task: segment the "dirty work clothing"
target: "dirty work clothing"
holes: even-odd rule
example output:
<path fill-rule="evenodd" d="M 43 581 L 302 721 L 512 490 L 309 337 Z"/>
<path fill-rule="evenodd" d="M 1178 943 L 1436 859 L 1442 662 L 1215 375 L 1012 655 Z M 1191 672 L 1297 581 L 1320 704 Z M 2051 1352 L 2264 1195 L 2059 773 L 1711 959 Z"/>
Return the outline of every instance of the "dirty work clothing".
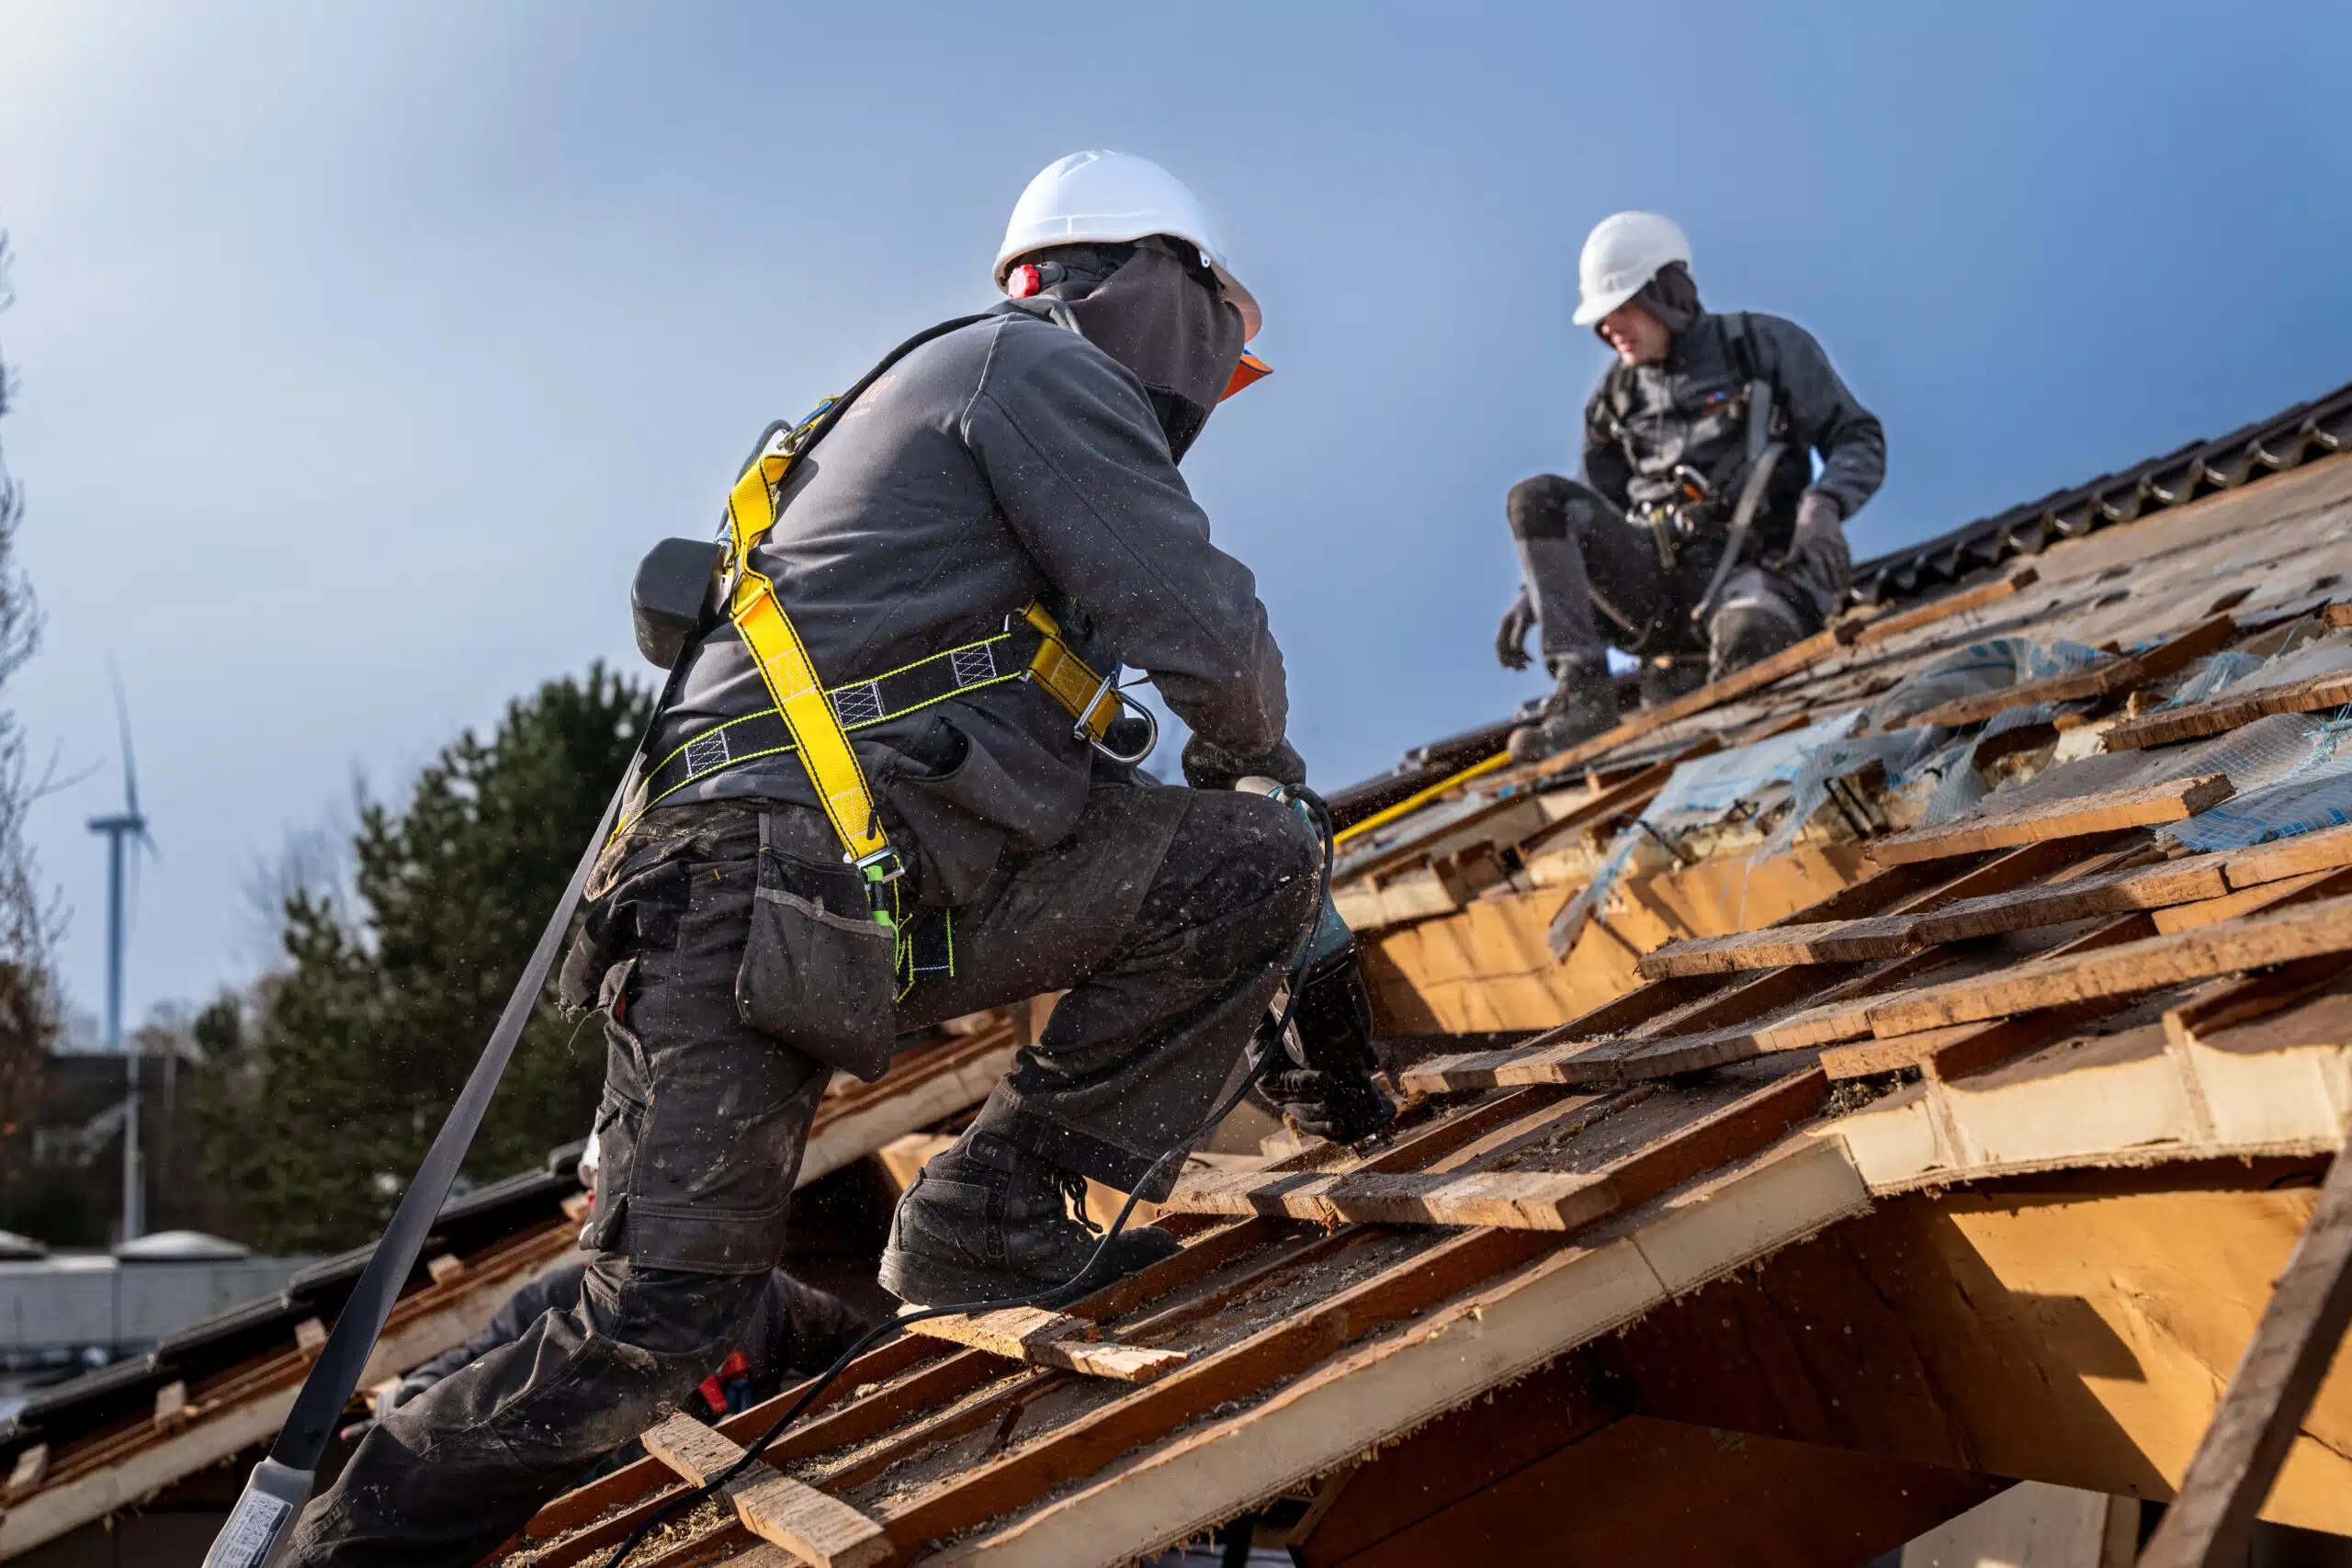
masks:
<path fill-rule="evenodd" d="M 1264 755 L 1283 737 L 1286 708 L 1283 664 L 1249 570 L 1210 543 L 1208 522 L 1182 479 L 1145 386 L 1130 369 L 1076 333 L 1009 302 L 985 319 L 914 349 L 865 393 L 786 482 L 776 525 L 752 552 L 752 563 L 775 581 L 824 682 L 837 687 L 995 634 L 1029 602 L 1042 599 L 1093 668 L 1148 671 L 1167 704 L 1193 729 L 1242 756 Z M 935 905 L 976 898 L 1003 852 L 1035 852 L 1067 837 L 1086 805 L 1092 751 L 1071 733 L 1070 716 L 1030 682 L 996 685 L 855 733 L 853 744 L 880 800 L 910 825 L 928 863 L 924 896 Z M 735 627 L 721 623 L 684 655 L 675 696 L 654 721 L 649 754 L 658 760 L 716 722 L 769 709 L 772 701 Z M 738 764 L 670 796 L 670 805 L 729 797 L 815 803 L 800 761 L 782 754 Z"/>
<path fill-rule="evenodd" d="M 289 1562 L 309 1568 L 456 1568 L 474 1562 L 591 1464 L 680 1404 L 739 1339 L 782 1241 L 784 1209 L 826 1074 L 815 1062 L 744 1025 L 736 989 L 752 916 L 762 811 L 732 803 L 652 813 L 635 834 L 651 852 L 631 861 L 600 908 L 626 908 L 628 932 L 606 975 L 608 1062 L 598 1201 L 586 1239 L 596 1249 L 578 1309 L 553 1314 L 393 1413 L 365 1438 L 343 1475 L 302 1517 Z M 1068 987 L 1039 1043 L 1024 1050 L 983 1108 L 977 1125 L 1062 1167 L 1132 1190 L 1151 1161 L 1204 1117 L 1235 1066 L 1314 909 L 1317 853 L 1289 811 L 1261 797 L 1105 780 L 1091 790 L 1076 829 L 1064 841 L 1009 864 L 983 898 L 954 913 L 956 974 L 921 976 L 896 1013 L 901 1030 Z M 772 846 L 823 842 L 831 829 L 813 807 L 771 807 L 765 841 Z M 1173 1171 L 1144 1195 L 1164 1195 Z"/>
<path fill-rule="evenodd" d="M 1582 456 L 1585 481 L 1623 513 L 1637 513 L 1679 496 L 1678 467 L 1687 466 L 1709 480 L 1726 523 L 1745 462 L 1747 392 L 1724 314 L 1705 313 L 1676 339 L 1663 361 L 1634 367 L 1612 363 L 1587 405 Z M 1774 472 L 1755 521 L 1752 548 L 1761 558 L 1784 554 L 1793 531 L 1799 498 L 1810 488 L 1835 501 L 1840 521 L 1849 520 L 1881 486 L 1885 466 L 1884 429 L 1843 384 L 1818 342 L 1800 325 L 1772 315 L 1741 312 L 1753 372 L 1773 387 L 1774 434 L 1790 450 Z M 1809 455 L 1818 453 L 1823 471 L 1812 479 Z"/>
<path fill-rule="evenodd" d="M 840 1298 L 805 1284 L 780 1269 L 773 1270 L 754 1301 L 751 1319 L 735 1348 L 743 1352 L 752 1400 L 763 1400 L 789 1382 L 820 1371 L 871 1325 Z M 402 1381 L 411 1386 L 402 1402 L 498 1348 L 515 1341 L 548 1311 L 571 1312 L 579 1305 L 588 1263 L 582 1258 L 523 1285 L 503 1303 L 483 1330 L 469 1341 L 423 1364 Z M 701 1417 L 710 1414 L 689 1400 L 686 1407 Z"/>
<path fill-rule="evenodd" d="M 1704 592 L 1715 558 L 1686 550 L 1671 573 L 1662 566 L 1649 527 L 1626 517 L 1587 486 L 1555 475 L 1539 475 L 1513 487 L 1506 511 L 1521 563 L 1524 596 L 1540 624 L 1544 665 L 1556 680 L 1604 679 L 1606 644 L 1645 655 L 1706 654 L 1711 680 L 1770 655 L 1818 627 L 1824 614 L 1803 585 L 1755 565 L 1736 569 L 1705 627 L 1693 625 L 1689 609 Z"/>

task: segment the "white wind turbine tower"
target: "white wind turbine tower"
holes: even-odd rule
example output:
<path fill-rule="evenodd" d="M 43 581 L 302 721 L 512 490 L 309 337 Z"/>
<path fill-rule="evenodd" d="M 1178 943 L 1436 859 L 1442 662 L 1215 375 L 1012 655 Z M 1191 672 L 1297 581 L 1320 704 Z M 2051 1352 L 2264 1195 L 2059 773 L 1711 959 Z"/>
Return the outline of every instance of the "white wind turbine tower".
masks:
<path fill-rule="evenodd" d="M 141 1121 L 140 1062 L 125 1049 L 122 1022 L 123 974 L 126 940 L 126 852 L 143 845 L 149 852 L 160 855 L 139 807 L 133 750 L 125 701 L 119 677 L 114 677 L 114 693 L 122 747 L 126 806 L 122 813 L 91 818 L 88 829 L 108 838 L 108 886 L 107 1048 L 125 1056 L 128 1089 L 124 1111 L 122 1242 L 131 1241 L 144 1233 L 144 1174 L 140 1141 Z"/>

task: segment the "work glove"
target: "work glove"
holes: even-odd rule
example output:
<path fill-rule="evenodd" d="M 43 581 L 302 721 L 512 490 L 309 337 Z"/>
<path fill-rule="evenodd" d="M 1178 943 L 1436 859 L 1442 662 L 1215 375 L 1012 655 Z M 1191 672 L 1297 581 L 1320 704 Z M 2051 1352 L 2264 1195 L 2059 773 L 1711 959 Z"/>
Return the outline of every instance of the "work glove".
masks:
<path fill-rule="evenodd" d="M 1267 1098 L 1305 1133 L 1343 1145 L 1353 1145 L 1387 1128 L 1396 1120 L 1396 1106 L 1368 1072 L 1332 1071 L 1291 1067 L 1268 1074 L 1261 1086 Z"/>
<path fill-rule="evenodd" d="M 416 1397 L 439 1380 L 412 1372 L 395 1385 L 375 1395 L 372 1401 L 372 1414 L 374 1420 L 380 1422 L 401 1406 Z"/>
<path fill-rule="evenodd" d="M 1495 650 L 1498 661 L 1506 670 L 1520 671 L 1529 668 L 1531 660 L 1524 645 L 1529 632 L 1537 621 L 1530 592 L 1523 587 L 1502 618 L 1498 630 Z"/>
<path fill-rule="evenodd" d="M 1823 491 L 1809 489 L 1801 497 L 1792 542 L 1786 560 L 1816 600 L 1816 608 L 1825 619 L 1841 604 L 1851 581 L 1851 556 L 1843 533 L 1841 503 Z"/>
<path fill-rule="evenodd" d="M 1239 779 L 1254 775 L 1268 777 L 1293 788 L 1304 787 L 1306 774 L 1306 764 L 1285 739 L 1277 742 L 1272 750 L 1258 757 L 1245 757 L 1196 733 L 1189 739 L 1182 755 L 1182 768 L 1186 783 L 1195 789 L 1229 790 Z"/>

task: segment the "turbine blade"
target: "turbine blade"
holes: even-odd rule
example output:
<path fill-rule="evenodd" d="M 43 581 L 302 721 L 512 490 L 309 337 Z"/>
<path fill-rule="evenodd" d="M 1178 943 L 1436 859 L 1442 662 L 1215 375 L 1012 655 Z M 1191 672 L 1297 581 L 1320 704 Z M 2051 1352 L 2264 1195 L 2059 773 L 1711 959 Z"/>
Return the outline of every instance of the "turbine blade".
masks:
<path fill-rule="evenodd" d="M 140 815 L 136 783 L 135 758 L 126 701 L 119 670 L 110 658 L 108 667 L 117 713 L 123 753 L 127 809 L 130 816 L 136 818 Z"/>

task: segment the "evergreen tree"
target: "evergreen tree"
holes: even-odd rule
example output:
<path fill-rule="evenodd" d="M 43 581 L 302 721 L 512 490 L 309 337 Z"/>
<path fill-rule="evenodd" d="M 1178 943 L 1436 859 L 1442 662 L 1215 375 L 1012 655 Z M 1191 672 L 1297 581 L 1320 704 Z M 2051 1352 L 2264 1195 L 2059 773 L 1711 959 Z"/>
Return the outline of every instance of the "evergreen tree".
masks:
<path fill-rule="evenodd" d="M 583 683 L 566 677 L 512 705 L 487 743 L 469 731 L 423 771 L 404 811 L 368 805 L 355 837 L 351 894 L 299 889 L 285 903 L 285 967 L 244 996 L 217 1001 L 194 1026 L 208 1060 L 202 1091 L 209 1177 L 233 1195 L 254 1242 L 270 1249 L 315 1252 L 364 1243 L 380 1230 L 476 1060 L 650 716 L 650 694 L 596 665 Z M 592 1025 L 577 1032 L 554 1009 L 543 995 L 465 1166 L 478 1182 L 514 1173 L 586 1132 L 601 1089 L 604 1041 Z"/>

